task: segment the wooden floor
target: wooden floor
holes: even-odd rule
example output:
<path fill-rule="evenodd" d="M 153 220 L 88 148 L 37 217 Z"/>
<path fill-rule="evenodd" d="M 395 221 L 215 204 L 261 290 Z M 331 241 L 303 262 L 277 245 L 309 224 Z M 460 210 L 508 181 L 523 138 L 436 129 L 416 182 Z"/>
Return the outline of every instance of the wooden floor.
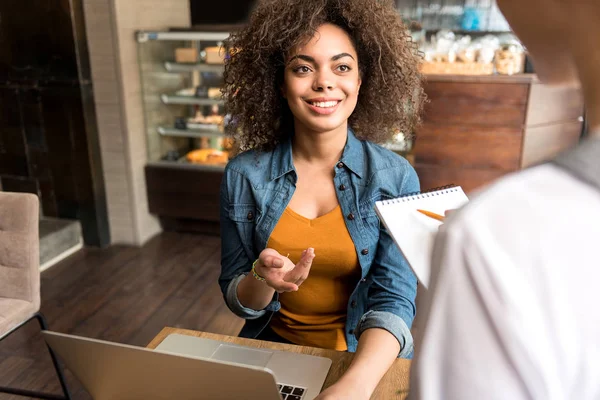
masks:
<path fill-rule="evenodd" d="M 102 250 L 84 249 L 43 273 L 41 283 L 42 303 L 41 310 L 47 320 L 50 330 L 145 347 L 164 326 L 171 326 L 234 335 L 241 329 L 242 320 L 234 316 L 225 305 L 217 283 L 220 267 L 220 239 L 216 237 L 190 234 L 162 233 L 141 248 L 117 246 Z M 60 394 L 60 387 L 37 325 L 34 321 L 0 342 L 0 386 L 6 386 L 45 391 Z M 74 399 L 91 399 L 72 374 L 67 371 L 68 384 Z M 0 394 L 0 400 L 22 400 L 25 398 Z"/>

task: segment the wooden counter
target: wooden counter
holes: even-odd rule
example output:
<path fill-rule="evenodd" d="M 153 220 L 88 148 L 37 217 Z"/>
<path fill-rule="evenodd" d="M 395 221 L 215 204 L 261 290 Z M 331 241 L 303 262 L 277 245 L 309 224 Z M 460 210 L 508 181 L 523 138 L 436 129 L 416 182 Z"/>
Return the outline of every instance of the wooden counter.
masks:
<path fill-rule="evenodd" d="M 480 187 L 503 175 L 551 158 L 557 153 L 577 143 L 582 130 L 583 100 L 579 88 L 555 88 L 542 84 L 533 73 L 512 76 L 477 76 L 431 75 L 426 77 L 425 88 L 429 101 L 426 106 L 422 126 L 418 129 L 414 149 L 415 165 L 423 189 L 454 183 L 463 186 L 467 192 Z"/>

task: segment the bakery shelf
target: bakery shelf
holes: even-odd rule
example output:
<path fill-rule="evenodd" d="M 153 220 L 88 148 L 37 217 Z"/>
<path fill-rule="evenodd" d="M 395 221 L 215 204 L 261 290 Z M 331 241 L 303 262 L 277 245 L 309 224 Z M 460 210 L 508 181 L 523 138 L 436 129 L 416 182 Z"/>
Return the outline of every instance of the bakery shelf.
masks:
<path fill-rule="evenodd" d="M 194 105 L 212 105 L 216 104 L 220 105 L 225 103 L 220 99 L 213 99 L 201 98 L 190 96 L 184 96 L 161 94 L 161 101 L 165 104 L 171 104 Z"/>
<path fill-rule="evenodd" d="M 195 71 L 208 72 L 222 73 L 224 69 L 224 65 L 220 64 L 211 64 L 195 63 L 197 64 L 189 63 L 190 64 L 183 63 L 179 63 L 167 61 L 164 64 L 166 70 L 170 72 L 174 72 L 178 73 L 183 72 L 191 72 Z"/>
<path fill-rule="evenodd" d="M 191 163 L 186 160 L 172 161 L 168 161 L 160 160 L 158 161 L 152 161 L 147 163 L 147 165 L 162 167 L 167 167 L 185 169 L 201 170 L 210 171 L 225 171 L 225 165 L 221 165 L 199 164 Z"/>
<path fill-rule="evenodd" d="M 219 125 L 215 124 L 203 123 L 191 122 L 187 122 L 187 128 L 188 130 L 197 131 L 205 131 L 216 132 L 221 133 L 222 131 Z"/>
<path fill-rule="evenodd" d="M 136 34 L 136 38 L 139 44 L 149 41 L 212 41 L 221 42 L 225 40 L 229 37 L 229 33 L 223 32 L 195 32 L 191 31 L 183 32 L 167 32 L 145 31 L 138 31 Z"/>
<path fill-rule="evenodd" d="M 197 138 L 204 137 L 221 137 L 225 135 L 219 131 L 217 125 L 215 128 L 199 129 L 181 129 L 171 128 L 159 126 L 157 129 L 158 133 L 162 136 L 179 137 Z"/>

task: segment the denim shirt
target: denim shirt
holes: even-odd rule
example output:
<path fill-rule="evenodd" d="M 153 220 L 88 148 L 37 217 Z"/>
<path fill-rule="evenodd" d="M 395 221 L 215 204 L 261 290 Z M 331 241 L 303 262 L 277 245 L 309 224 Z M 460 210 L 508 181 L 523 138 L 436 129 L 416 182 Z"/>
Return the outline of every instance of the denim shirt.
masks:
<path fill-rule="evenodd" d="M 334 182 L 338 199 L 348 231 L 356 249 L 361 269 L 361 278 L 356 284 L 348 302 L 345 332 L 348 350 L 354 353 L 361 333 L 370 328 L 382 328 L 394 335 L 401 345 L 400 357 L 412 357 L 413 341 L 410 329 L 415 314 L 416 278 L 388 232 L 380 222 L 373 207 L 376 201 L 389 199 L 420 190 L 418 179 L 413 167 L 402 157 L 371 142 L 358 140 L 349 128 L 343 155 L 334 168 Z M 230 160 L 225 170 L 220 192 L 220 215 L 222 244 L 220 286 L 228 306 L 233 313 L 247 320 L 239 336 L 254 338 L 268 325 L 273 314 L 280 309 L 277 292 L 266 309 L 258 311 L 244 307 L 237 298 L 237 285 L 251 271 L 251 265 L 265 247 L 270 236 L 295 191 L 297 176 L 293 163 L 291 139 L 287 139 L 270 152 L 247 151 Z"/>

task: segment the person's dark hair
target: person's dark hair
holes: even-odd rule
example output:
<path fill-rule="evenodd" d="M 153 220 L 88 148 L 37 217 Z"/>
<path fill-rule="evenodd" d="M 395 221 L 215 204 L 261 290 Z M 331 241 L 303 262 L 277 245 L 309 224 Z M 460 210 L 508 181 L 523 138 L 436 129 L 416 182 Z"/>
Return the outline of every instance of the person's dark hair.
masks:
<path fill-rule="evenodd" d="M 242 30 L 231 35 L 224 45 L 232 51 L 225 65 L 223 94 L 226 102 L 226 112 L 232 116 L 231 121 L 226 127 L 227 133 L 235 137 L 237 146 L 242 150 L 250 149 L 271 150 L 293 130 L 293 117 L 281 92 L 285 56 L 292 47 L 310 39 L 323 23 L 333 23 L 348 32 L 356 48 L 362 81 L 356 108 L 349 119 L 349 124 L 359 138 L 379 143 L 387 141 L 397 130 L 412 136 L 416 124 L 420 122 L 420 115 L 425 98 L 418 66 L 421 60 L 416 46 L 394 7 L 391 0 L 263 0 L 258 2 L 252 14 L 248 25 Z"/>

